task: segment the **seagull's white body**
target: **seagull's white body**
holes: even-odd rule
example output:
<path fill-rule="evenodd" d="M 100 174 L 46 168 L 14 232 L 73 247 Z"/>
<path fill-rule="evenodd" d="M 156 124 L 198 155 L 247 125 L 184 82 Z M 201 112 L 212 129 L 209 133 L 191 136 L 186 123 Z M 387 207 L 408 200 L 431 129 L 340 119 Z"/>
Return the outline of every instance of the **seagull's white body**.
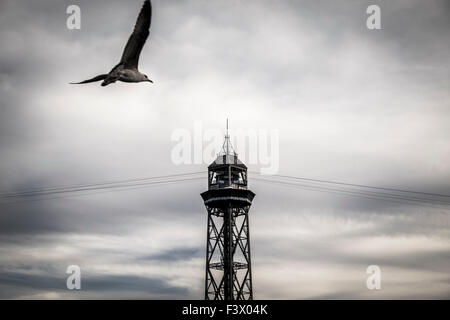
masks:
<path fill-rule="evenodd" d="M 152 10 L 150 0 L 145 0 L 139 15 L 133 32 L 129 38 L 124 50 L 120 63 L 115 66 L 108 74 L 103 74 L 95 77 L 75 84 L 82 84 L 100 81 L 103 80 L 102 87 L 118 81 L 133 83 L 142 82 L 153 82 L 144 74 L 139 71 L 138 68 L 139 57 L 143 47 L 149 35 L 149 31 L 151 22 Z"/>
<path fill-rule="evenodd" d="M 118 81 L 130 83 L 147 82 L 152 82 L 152 80 L 148 79 L 148 77 L 140 72 L 136 69 L 127 69 L 122 65 L 117 66 L 117 68 L 113 69 L 104 80 L 101 86 L 105 86 L 111 83 Z"/>

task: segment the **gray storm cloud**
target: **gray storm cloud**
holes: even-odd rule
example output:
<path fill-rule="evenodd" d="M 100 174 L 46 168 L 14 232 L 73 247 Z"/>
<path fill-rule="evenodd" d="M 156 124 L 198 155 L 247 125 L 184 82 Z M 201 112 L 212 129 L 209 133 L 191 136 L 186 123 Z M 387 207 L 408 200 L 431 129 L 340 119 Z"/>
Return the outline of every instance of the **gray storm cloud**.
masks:
<path fill-rule="evenodd" d="M 106 71 L 118 61 L 142 1 L 76 1 L 82 12 L 81 30 L 67 30 L 65 10 L 73 1 L 2 1 L 0 7 L 0 190 L 11 191 L 206 170 L 206 165 L 176 165 L 171 162 L 171 133 L 178 128 L 191 130 L 197 120 L 206 128 L 222 129 L 226 118 L 230 118 L 231 128 L 279 129 L 280 173 L 450 194 L 450 152 L 449 55 L 450 8 L 447 0 L 381 2 L 382 30 L 369 31 L 365 25 L 367 1 L 152 1 L 154 13 L 149 41 L 141 54 L 140 67 L 156 84 L 73 87 L 67 83 Z M 199 195 L 206 187 L 206 180 L 132 190 L 69 196 L 46 200 L 24 199 L 15 203 L 0 203 L 0 298 L 202 298 L 207 216 Z M 450 298 L 449 209 L 396 203 L 265 184 L 249 179 L 256 197 L 250 213 L 255 298 L 259 299 L 342 298 Z M 66 290 L 66 266 L 74 264 L 81 266 L 83 290 L 76 292 Z M 382 271 L 382 291 L 370 291 L 365 287 L 367 265 L 378 264 Z"/>

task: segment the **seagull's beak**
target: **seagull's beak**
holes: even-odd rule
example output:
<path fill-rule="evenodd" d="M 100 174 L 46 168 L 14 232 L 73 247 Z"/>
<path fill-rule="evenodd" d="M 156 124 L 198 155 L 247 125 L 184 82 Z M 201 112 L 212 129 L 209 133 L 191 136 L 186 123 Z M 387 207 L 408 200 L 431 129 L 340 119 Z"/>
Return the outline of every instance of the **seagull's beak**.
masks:
<path fill-rule="evenodd" d="M 153 82 L 153 81 L 149 79 L 147 79 L 146 82 L 154 83 Z"/>

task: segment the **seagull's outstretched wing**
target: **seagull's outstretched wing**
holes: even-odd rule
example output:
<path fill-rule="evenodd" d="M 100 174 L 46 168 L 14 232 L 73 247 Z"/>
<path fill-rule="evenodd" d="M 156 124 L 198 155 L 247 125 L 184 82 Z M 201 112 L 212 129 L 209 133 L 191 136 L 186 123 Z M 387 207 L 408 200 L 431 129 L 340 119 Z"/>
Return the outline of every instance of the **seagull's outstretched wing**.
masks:
<path fill-rule="evenodd" d="M 144 4 L 137 19 L 137 21 L 134 30 L 129 39 L 126 45 L 121 59 L 121 63 L 126 69 L 138 68 L 139 57 L 142 49 L 149 35 L 150 23 L 151 25 L 152 8 L 150 0 L 145 0 Z"/>
<path fill-rule="evenodd" d="M 83 84 L 95 82 L 103 80 L 107 78 L 108 74 L 101 74 L 103 75 L 99 75 L 91 79 L 85 80 L 81 82 L 73 83 L 69 83 L 72 84 Z"/>

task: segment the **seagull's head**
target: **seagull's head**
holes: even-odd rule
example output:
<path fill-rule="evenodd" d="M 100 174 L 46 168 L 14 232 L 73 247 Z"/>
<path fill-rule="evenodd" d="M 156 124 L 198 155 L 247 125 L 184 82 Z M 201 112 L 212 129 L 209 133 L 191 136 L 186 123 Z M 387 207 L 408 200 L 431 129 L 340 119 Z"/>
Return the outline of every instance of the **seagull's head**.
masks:
<path fill-rule="evenodd" d="M 153 83 L 154 82 L 150 79 L 149 79 L 147 75 L 144 75 L 144 80 L 142 81 L 147 82 Z"/>

